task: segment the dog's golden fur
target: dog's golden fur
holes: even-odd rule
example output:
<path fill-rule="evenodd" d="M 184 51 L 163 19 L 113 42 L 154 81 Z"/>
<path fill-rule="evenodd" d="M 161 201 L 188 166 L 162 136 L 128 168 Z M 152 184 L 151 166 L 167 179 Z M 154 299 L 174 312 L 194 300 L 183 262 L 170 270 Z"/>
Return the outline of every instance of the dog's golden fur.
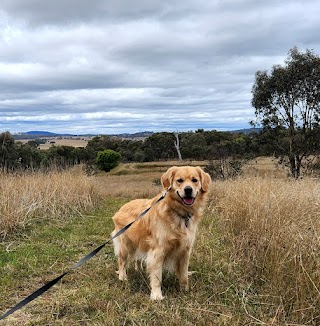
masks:
<path fill-rule="evenodd" d="M 183 290 L 188 290 L 188 270 L 189 260 L 195 237 L 196 230 L 204 209 L 207 195 L 211 182 L 211 177 L 199 167 L 184 166 L 186 167 L 171 167 L 162 176 L 161 181 L 164 188 L 168 190 L 167 195 L 143 217 L 137 221 L 123 234 L 113 240 L 115 252 L 118 258 L 119 280 L 127 280 L 127 268 L 130 261 L 145 261 L 150 280 L 151 300 L 159 300 L 163 299 L 161 288 L 163 267 L 175 271 L 176 275 Z M 139 214 L 153 204 L 160 196 L 156 196 L 152 199 L 139 199 L 131 201 L 123 206 L 113 217 L 115 228 L 113 235 L 126 225 L 136 219 Z"/>

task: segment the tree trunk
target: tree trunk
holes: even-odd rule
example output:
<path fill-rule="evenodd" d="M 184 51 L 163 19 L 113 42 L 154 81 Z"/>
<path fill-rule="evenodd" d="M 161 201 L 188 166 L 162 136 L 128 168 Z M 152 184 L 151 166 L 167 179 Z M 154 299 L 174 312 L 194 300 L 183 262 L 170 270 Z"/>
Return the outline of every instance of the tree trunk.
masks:
<path fill-rule="evenodd" d="M 300 167 L 298 172 L 297 167 L 298 169 L 297 164 L 296 158 L 298 157 L 294 154 L 293 146 L 294 144 L 294 138 L 295 132 L 294 123 L 292 115 L 288 114 L 289 118 L 289 126 L 288 130 L 289 142 L 289 156 L 288 154 L 290 164 L 291 172 L 292 178 L 293 176 L 296 180 L 298 177 L 299 172 L 300 174 Z"/>
<path fill-rule="evenodd" d="M 299 155 L 293 155 L 293 154 L 289 156 L 290 166 L 292 178 L 293 176 L 296 179 L 298 179 L 300 175 L 301 169 L 301 167 L 302 157 L 299 157 Z"/>
<path fill-rule="evenodd" d="M 292 177 L 296 178 L 296 164 L 295 160 L 294 155 L 289 155 L 290 168 L 291 174 Z"/>
<path fill-rule="evenodd" d="M 180 150 L 180 146 L 179 137 L 178 133 L 175 133 L 176 141 L 175 140 L 174 145 L 177 151 L 178 155 L 180 161 L 182 161 L 182 156 Z"/>

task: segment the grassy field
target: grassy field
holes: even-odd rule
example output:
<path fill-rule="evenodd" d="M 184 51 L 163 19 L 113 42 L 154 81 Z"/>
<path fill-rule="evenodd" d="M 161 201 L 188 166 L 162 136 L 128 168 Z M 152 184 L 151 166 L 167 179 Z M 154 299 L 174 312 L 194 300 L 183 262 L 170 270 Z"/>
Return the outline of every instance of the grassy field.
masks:
<path fill-rule="evenodd" d="M 155 303 L 149 300 L 148 280 L 145 271 L 131 269 L 128 284 L 119 283 L 115 272 L 117 266 L 112 245 L 108 245 L 101 253 L 75 271 L 69 274 L 59 283 L 42 296 L 5 320 L 0 325 L 259 325 L 320 325 L 320 209 L 320 181 L 309 179 L 294 181 L 278 177 L 278 171 L 263 172 L 261 166 L 256 166 L 251 162 L 246 175 L 234 180 L 214 182 L 205 215 L 199 229 L 190 264 L 190 270 L 194 272 L 190 277 L 191 289 L 190 293 L 179 293 L 176 278 L 166 273 L 163 283 L 164 301 Z M 52 174 L 50 178 L 41 176 L 8 177 L 2 176 L 1 183 L 3 197 L 6 189 L 13 189 L 0 206 L 0 223 L 3 236 L 0 249 L 0 314 L 4 312 L 40 286 L 68 269 L 81 258 L 106 240 L 113 228 L 112 216 L 124 203 L 133 198 L 154 196 L 160 192 L 159 180 L 162 173 L 175 162 L 121 166 L 112 173 L 88 177 L 77 171 Z M 20 212 L 19 222 L 5 227 Z M 77 198 L 85 198 L 86 205 L 80 204 Z M 201 165 L 205 162 L 194 162 Z"/>
<path fill-rule="evenodd" d="M 63 146 L 82 147 L 86 147 L 88 143 L 88 141 L 92 139 L 94 137 L 86 137 L 70 136 L 68 137 L 39 137 L 42 138 L 48 139 L 47 140 L 45 144 L 40 144 L 39 148 L 44 150 L 49 148 L 54 145 L 57 146 Z M 25 143 L 33 139 L 22 139 L 17 141 Z"/>

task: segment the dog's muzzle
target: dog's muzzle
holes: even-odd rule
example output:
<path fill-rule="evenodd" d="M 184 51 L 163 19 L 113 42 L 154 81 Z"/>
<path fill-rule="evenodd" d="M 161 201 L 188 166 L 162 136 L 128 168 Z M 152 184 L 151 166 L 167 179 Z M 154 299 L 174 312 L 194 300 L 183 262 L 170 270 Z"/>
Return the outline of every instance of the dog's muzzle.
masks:
<path fill-rule="evenodd" d="M 192 187 L 188 186 L 184 188 L 184 196 L 181 196 L 178 190 L 177 193 L 181 199 L 184 204 L 188 206 L 192 205 L 194 203 L 196 196 L 193 196 L 193 191 Z"/>

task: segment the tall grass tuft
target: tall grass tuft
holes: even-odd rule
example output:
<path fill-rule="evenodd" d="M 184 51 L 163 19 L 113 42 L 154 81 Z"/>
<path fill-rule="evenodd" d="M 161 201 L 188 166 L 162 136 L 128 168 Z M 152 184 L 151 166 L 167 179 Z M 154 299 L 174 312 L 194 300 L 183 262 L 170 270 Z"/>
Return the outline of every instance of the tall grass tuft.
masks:
<path fill-rule="evenodd" d="M 225 228 L 225 239 L 231 246 L 231 259 L 234 266 L 238 266 L 242 273 L 236 277 L 239 287 L 247 284 L 242 288 L 243 294 L 243 307 L 247 314 L 257 321 L 262 321 L 257 316 L 266 316 L 270 316 L 270 320 L 264 320 L 263 323 L 287 323 L 320 324 L 320 183 L 316 180 L 305 180 L 295 181 L 267 178 L 242 178 L 223 182 L 216 182 L 213 191 L 213 200 L 216 204 L 214 210 L 218 210 Z"/>
<path fill-rule="evenodd" d="M 15 175 L 0 173 L 0 237 L 4 237 L 10 232 L 17 228 L 26 226 L 30 220 L 36 218 L 63 219 L 71 216 L 80 215 L 84 212 L 92 209 L 95 205 L 97 196 L 94 194 L 93 181 L 82 173 L 76 173 L 73 171 L 65 171 L 61 172 L 56 172 Z"/>

